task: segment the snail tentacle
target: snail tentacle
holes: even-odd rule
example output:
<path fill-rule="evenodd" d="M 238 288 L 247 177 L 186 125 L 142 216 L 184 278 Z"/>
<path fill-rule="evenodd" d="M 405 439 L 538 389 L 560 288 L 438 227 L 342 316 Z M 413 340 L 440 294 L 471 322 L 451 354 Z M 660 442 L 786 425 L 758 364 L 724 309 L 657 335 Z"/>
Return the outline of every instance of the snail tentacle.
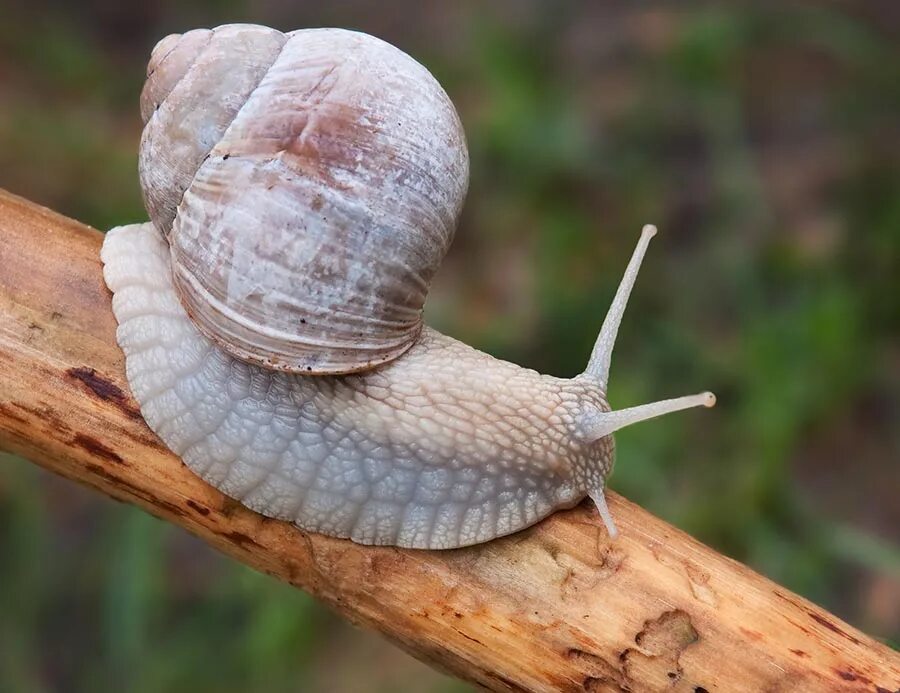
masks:
<path fill-rule="evenodd" d="M 712 392 L 704 392 L 645 404 L 618 410 L 603 412 L 590 412 L 583 415 L 579 423 L 579 433 L 585 441 L 594 441 L 610 435 L 619 430 L 630 425 L 671 413 L 695 407 L 704 407 L 709 408 L 715 405 L 716 397 Z"/>
<path fill-rule="evenodd" d="M 650 240 L 658 232 L 654 225 L 647 224 L 643 228 L 638 244 L 628 265 L 603 323 L 584 374 L 596 380 L 600 388 L 605 392 L 607 388 L 612 355 L 619 327 L 629 298 Z"/>
<path fill-rule="evenodd" d="M 618 535 L 618 530 L 608 506 L 605 495 L 605 488 L 590 491 L 588 495 L 594 503 L 611 539 L 615 539 Z"/>

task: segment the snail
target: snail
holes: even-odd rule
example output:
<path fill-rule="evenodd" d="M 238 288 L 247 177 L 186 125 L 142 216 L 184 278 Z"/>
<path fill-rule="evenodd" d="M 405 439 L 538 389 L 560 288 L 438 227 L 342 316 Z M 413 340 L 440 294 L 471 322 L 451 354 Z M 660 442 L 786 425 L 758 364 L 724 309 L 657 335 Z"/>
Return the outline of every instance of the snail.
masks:
<path fill-rule="evenodd" d="M 370 35 L 339 29 L 308 29 L 285 33 L 256 25 L 229 25 L 165 37 L 153 50 L 141 99 L 143 129 L 138 168 L 150 222 L 114 228 L 106 234 L 101 253 L 130 386 L 148 425 L 189 468 L 229 497 L 266 516 L 289 520 L 304 529 L 365 543 L 440 550 L 474 544 L 512 533 L 590 495 L 612 537 L 617 532 L 603 496 L 614 455 L 613 432 L 637 421 L 716 401 L 708 392 L 612 411 L 606 397 L 611 354 L 624 308 L 655 227 L 645 226 L 582 375 L 563 380 L 496 359 L 422 324 L 427 287 L 451 241 L 468 186 L 468 156 L 462 125 L 449 97 L 426 69 L 402 51 Z"/>

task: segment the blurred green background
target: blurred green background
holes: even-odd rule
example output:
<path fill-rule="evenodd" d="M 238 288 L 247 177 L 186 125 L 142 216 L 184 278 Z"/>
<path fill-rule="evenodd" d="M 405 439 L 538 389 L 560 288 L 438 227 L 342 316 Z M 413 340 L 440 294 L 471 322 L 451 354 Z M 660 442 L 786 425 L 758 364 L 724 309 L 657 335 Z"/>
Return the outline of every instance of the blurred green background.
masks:
<path fill-rule="evenodd" d="M 898 150 L 900 5 L 895 2 L 761 3 L 719 5 L 575 2 L 301 2 L 293 0 L 124 3 L 113 0 L 0 2 L 0 6 L 0 186 L 100 228 L 144 219 L 135 167 L 140 128 L 137 101 L 150 48 L 167 33 L 234 21 L 263 22 L 282 29 L 329 25 L 361 29 L 391 41 L 430 67 L 456 102 L 469 137 L 473 175 L 462 227 L 428 301 L 429 323 L 500 357 L 562 377 L 580 372 L 643 222 L 660 226 L 621 329 L 609 397 L 619 407 L 708 388 L 720 395 L 716 410 L 680 414 L 621 432 L 613 488 L 710 544 L 821 604 L 896 648 L 900 639 L 900 172 Z M 0 465 L 0 690 L 459 691 L 466 687 L 431 671 L 373 635 L 355 630 L 300 593 L 228 561 L 179 530 L 6 456 Z"/>

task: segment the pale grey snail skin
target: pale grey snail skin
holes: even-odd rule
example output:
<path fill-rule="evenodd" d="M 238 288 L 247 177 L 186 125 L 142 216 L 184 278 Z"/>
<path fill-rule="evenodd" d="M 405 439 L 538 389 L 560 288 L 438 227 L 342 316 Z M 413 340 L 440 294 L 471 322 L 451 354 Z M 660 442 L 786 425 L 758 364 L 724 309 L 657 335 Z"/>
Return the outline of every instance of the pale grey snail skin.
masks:
<path fill-rule="evenodd" d="M 363 543 L 437 549 L 475 544 L 517 531 L 590 495 L 612 535 L 616 531 L 602 495 L 615 453 L 611 432 L 631 423 L 692 406 L 712 406 L 715 397 L 707 393 L 611 412 L 605 394 L 612 348 L 625 305 L 654 228 L 646 226 L 608 314 L 585 373 L 566 381 L 495 359 L 426 327 L 416 329 L 410 344 L 375 367 L 348 374 L 305 374 L 318 357 L 305 345 L 292 373 L 281 363 L 267 369 L 266 358 L 237 359 L 226 339 L 212 339 L 191 319 L 196 306 L 179 291 L 177 258 L 171 248 L 173 237 L 186 232 L 178 215 L 192 193 L 187 179 L 183 203 L 161 214 L 174 214 L 170 229 L 148 198 L 153 223 L 119 227 L 108 232 L 102 250 L 105 281 L 113 293 L 113 308 L 118 324 L 117 339 L 126 356 L 127 379 L 147 423 L 190 468 L 215 487 L 263 515 L 289 520 L 306 529 Z M 454 225 L 465 184 L 453 179 L 451 195 L 434 207 L 449 210 L 439 226 Z M 309 30 L 315 39 L 373 43 L 380 52 L 387 44 L 338 30 Z M 463 154 L 433 156 L 455 178 L 466 167 Z M 179 39 L 166 38 L 157 48 L 150 66 L 164 64 L 156 52 L 178 53 Z M 210 35 L 188 32 L 186 51 L 194 51 L 191 41 L 209 47 Z M 261 35 L 258 27 L 224 27 L 212 32 Z M 308 32 L 293 32 L 287 42 Z M 323 373 L 335 362 L 328 356 Z"/>

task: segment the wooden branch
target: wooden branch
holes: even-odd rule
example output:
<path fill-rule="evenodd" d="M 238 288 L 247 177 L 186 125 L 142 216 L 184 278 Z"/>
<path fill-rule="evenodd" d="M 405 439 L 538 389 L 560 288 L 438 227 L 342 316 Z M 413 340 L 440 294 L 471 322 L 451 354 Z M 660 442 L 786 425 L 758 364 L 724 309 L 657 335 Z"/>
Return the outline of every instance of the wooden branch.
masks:
<path fill-rule="evenodd" d="M 588 505 L 557 514 L 525 532 L 473 548 L 439 552 L 366 547 L 301 531 L 285 522 L 268 520 L 227 499 L 190 472 L 147 428 L 127 387 L 108 293 L 101 276 L 99 232 L 0 190 L 0 448 L 18 453 L 49 469 L 188 529 L 231 557 L 316 595 L 355 623 L 373 627 L 421 659 L 493 690 L 762 691 L 893 691 L 900 686 L 900 656 L 821 609 L 707 547 L 613 493 L 609 499 L 622 535 L 612 543 Z"/>

